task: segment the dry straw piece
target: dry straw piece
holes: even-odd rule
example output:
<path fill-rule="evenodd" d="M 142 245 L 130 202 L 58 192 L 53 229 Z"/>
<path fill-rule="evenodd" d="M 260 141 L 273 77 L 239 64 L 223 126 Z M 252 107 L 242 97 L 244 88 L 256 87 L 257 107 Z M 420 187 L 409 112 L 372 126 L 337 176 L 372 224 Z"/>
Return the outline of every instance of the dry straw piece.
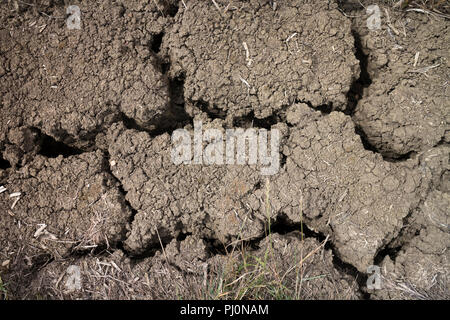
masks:
<path fill-rule="evenodd" d="M 19 197 L 21 196 L 21 192 L 17 192 L 10 194 L 10 198 Z"/>

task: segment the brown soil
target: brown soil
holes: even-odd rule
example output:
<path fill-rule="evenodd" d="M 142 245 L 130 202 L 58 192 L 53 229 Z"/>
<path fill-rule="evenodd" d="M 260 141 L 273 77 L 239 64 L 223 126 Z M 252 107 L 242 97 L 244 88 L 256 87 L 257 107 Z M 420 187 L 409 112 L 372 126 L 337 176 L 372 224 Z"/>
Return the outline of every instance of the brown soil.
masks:
<path fill-rule="evenodd" d="M 0 195 L 0 276 L 11 299 L 136 299 L 235 298 L 217 293 L 219 279 L 232 290 L 241 265 L 266 258 L 275 278 L 260 278 L 269 287 L 281 276 L 286 290 L 275 297 L 259 290 L 248 294 L 247 298 L 352 299 L 448 299 L 449 277 L 450 138 L 449 113 L 450 21 L 442 16 L 392 8 L 390 1 L 380 2 L 383 28 L 373 32 L 366 27 L 366 1 L 272 1 L 264 0 L 236 1 L 212 1 L 151 1 L 100 1 L 79 3 L 82 13 L 81 31 L 66 28 L 66 4 L 55 0 L 30 1 L 7 1 L 0 4 L 0 185 L 8 189 Z M 258 165 L 175 165 L 171 159 L 171 133 L 179 127 L 193 132 L 193 120 L 202 120 L 204 128 L 275 128 L 281 130 L 281 166 L 277 175 L 262 177 Z M 382 289 L 367 289 L 368 266 L 381 266 Z M 68 291 L 69 265 L 81 268 L 82 289 Z M 19 191 L 21 197 L 9 197 Z"/>

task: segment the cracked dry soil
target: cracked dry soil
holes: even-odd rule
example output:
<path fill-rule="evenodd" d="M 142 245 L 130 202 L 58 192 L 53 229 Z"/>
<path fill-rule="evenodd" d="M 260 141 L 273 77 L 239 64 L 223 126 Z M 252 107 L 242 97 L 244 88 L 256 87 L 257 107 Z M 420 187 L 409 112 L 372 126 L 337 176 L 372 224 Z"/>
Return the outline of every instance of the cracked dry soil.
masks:
<path fill-rule="evenodd" d="M 303 256 L 300 299 L 449 299 L 449 295 L 450 115 L 449 93 L 450 57 L 450 22 L 444 18 L 392 9 L 388 1 L 378 3 L 383 12 L 381 30 L 368 30 L 364 1 L 305 0 L 287 1 L 250 0 L 216 1 L 219 9 L 210 1 L 143 0 L 81 2 L 81 30 L 69 30 L 66 25 L 66 1 L 32 0 L 28 2 L 4 1 L 0 6 L 0 184 L 7 189 L 0 194 L 0 275 L 12 299 L 121 299 L 202 298 L 234 258 L 240 259 L 228 249 L 262 258 L 270 248 L 269 265 L 285 277 L 288 290 L 295 288 L 294 257 Z M 171 160 L 171 133 L 180 127 L 192 132 L 194 120 L 202 120 L 205 127 L 223 130 L 233 128 L 276 128 L 281 132 L 280 169 L 274 176 L 262 176 L 257 165 L 175 165 Z M 81 273 L 82 285 L 79 290 L 67 291 L 68 267 L 76 265 Z M 368 266 L 381 266 L 381 290 L 367 289 Z"/>

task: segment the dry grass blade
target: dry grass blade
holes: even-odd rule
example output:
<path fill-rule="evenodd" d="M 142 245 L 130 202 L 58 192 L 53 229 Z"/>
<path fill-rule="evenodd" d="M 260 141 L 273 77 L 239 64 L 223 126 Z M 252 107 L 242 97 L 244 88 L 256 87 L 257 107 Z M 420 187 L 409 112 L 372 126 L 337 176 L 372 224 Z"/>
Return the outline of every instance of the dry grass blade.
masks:
<path fill-rule="evenodd" d="M 309 253 L 297 263 L 289 268 L 286 272 L 283 278 L 298 266 L 302 265 L 306 260 L 312 256 L 319 250 L 323 247 L 324 247 L 327 242 L 329 238 L 329 235 L 327 235 L 326 239 L 315 249 Z"/>
<path fill-rule="evenodd" d="M 426 0 L 416 1 L 404 0 L 400 0 L 392 7 L 397 8 L 407 9 L 405 10 L 411 12 L 416 12 L 430 15 L 435 17 L 439 17 L 447 19 L 450 19 L 450 2 L 447 0 Z"/>
<path fill-rule="evenodd" d="M 215 0 L 211 0 L 214 5 L 217 9 L 219 13 L 222 17 L 222 14 L 223 16 L 221 8 L 219 6 Z"/>

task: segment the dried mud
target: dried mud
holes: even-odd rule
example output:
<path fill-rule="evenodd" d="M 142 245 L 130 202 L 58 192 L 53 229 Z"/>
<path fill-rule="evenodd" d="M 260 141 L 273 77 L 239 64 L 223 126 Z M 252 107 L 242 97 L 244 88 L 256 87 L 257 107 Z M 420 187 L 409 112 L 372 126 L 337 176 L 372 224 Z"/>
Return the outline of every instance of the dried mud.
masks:
<path fill-rule="evenodd" d="M 0 4 L 0 184 L 7 189 L 0 196 L 0 275 L 12 299 L 154 299 L 211 298 L 219 279 L 227 283 L 245 257 L 269 257 L 268 265 L 286 278 L 287 292 L 303 299 L 448 299 L 450 178 L 449 171 L 449 118 L 450 24 L 445 18 L 394 9 L 382 1 L 382 29 L 373 31 L 366 27 L 367 14 L 360 1 L 275 1 L 217 1 L 194 1 L 111 1 L 79 4 L 82 12 L 82 30 L 68 30 L 64 2 L 48 0 L 26 3 L 11 1 Z M 194 121 L 202 120 L 204 127 L 223 131 L 233 128 L 277 129 L 281 132 L 280 169 L 276 175 L 262 176 L 259 165 L 175 165 L 171 158 L 171 133 L 181 127 L 192 134 Z M 381 266 L 382 289 L 368 289 L 369 266 Z M 80 290 L 67 290 L 71 265 L 80 268 L 82 283 Z M 301 291 L 293 267 L 297 256 L 306 257 L 301 266 Z"/>

